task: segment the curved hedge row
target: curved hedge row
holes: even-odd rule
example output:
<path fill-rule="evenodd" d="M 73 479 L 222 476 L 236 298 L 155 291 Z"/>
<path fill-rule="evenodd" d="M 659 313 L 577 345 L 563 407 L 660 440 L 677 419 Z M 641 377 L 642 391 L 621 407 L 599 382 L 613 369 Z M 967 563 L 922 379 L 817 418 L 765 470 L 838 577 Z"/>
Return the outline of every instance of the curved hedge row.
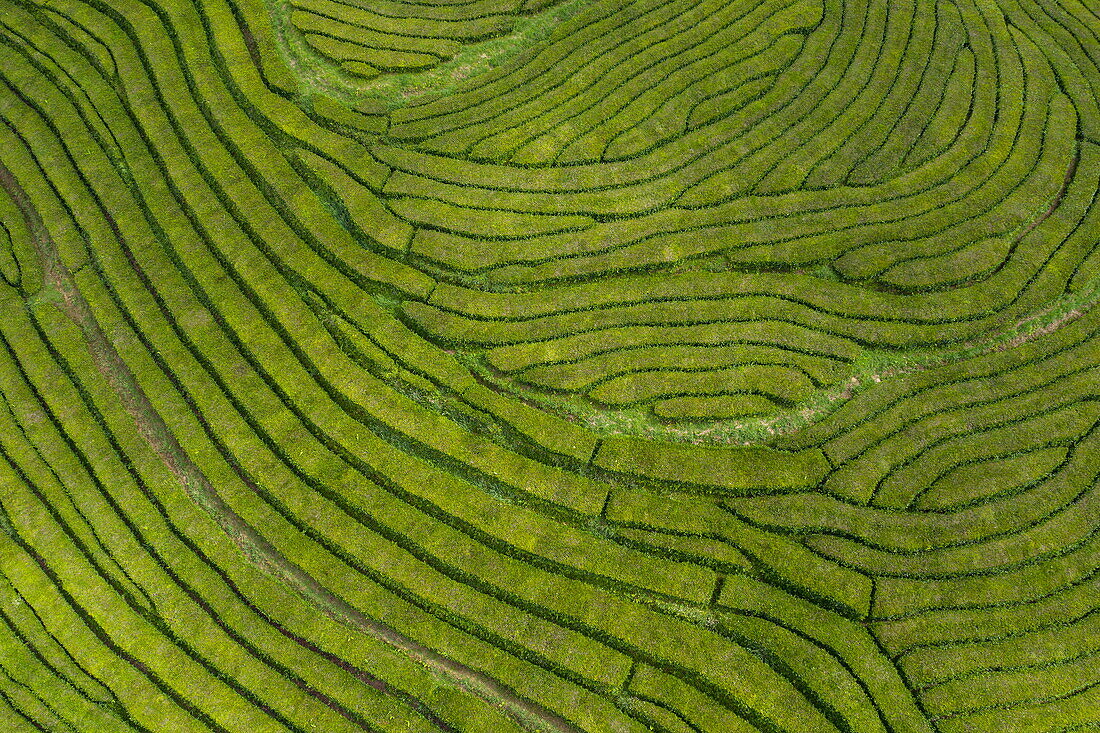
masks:
<path fill-rule="evenodd" d="M 1097 637 L 1100 309 L 1100 203 L 1100 21 L 1078 0 L 761 0 L 755 4 L 354 0 L 0 0 L 0 723 L 9 731 L 659 731 L 663 733 L 1065 731 L 1100 725 Z"/>

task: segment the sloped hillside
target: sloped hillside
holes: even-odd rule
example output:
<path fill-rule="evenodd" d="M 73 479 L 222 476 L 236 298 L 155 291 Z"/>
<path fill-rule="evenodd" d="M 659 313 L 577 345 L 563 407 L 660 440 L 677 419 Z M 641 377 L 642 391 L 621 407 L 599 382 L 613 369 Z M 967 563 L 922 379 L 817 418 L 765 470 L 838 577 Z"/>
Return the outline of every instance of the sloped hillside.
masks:
<path fill-rule="evenodd" d="M 0 731 L 118 732 L 637 733 L 1067 733 L 1100 727 L 1100 192 L 1100 7 L 1083 0 L 0 0 Z"/>

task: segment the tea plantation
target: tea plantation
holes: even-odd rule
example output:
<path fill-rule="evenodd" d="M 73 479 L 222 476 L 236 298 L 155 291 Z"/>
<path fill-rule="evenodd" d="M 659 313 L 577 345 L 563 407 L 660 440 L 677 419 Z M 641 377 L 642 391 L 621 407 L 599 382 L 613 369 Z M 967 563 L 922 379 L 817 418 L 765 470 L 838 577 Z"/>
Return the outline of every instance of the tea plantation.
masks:
<path fill-rule="evenodd" d="M 1046 733 L 1100 729 L 1100 306 L 1100 4 L 1080 0 L 0 0 L 0 731 L 503 733 Z"/>

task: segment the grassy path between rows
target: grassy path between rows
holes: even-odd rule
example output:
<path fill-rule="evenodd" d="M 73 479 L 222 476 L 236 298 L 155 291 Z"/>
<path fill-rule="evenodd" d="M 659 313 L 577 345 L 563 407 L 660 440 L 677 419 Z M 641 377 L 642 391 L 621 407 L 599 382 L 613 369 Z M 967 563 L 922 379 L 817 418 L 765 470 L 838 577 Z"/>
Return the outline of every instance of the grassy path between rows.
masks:
<path fill-rule="evenodd" d="M 475 351 L 461 354 L 462 361 L 487 387 L 574 422 L 602 435 L 637 435 L 651 440 L 682 443 L 743 446 L 764 444 L 781 435 L 791 435 L 825 419 L 857 394 L 886 380 L 1016 347 L 1048 334 L 1079 318 L 1100 302 L 1100 278 L 1094 278 L 1078 290 L 1064 294 L 1006 328 L 960 344 L 903 353 L 880 350 L 868 350 L 852 364 L 852 373 L 837 385 L 819 390 L 799 404 L 761 416 L 668 424 L 654 421 L 646 408 L 606 409 L 577 400 L 564 399 L 541 391 L 519 387 L 484 363 Z M 1062 186 L 1046 208 L 1035 219 L 1020 227 L 1014 237 L 1013 247 L 1055 212 L 1061 204 L 1076 173 L 1080 158 L 1079 150 L 1068 166 Z"/>
<path fill-rule="evenodd" d="M 192 501 L 214 518 L 250 561 L 312 603 L 330 618 L 387 644 L 405 654 L 447 682 L 500 707 L 526 730 L 580 733 L 578 729 L 558 715 L 522 697 L 492 677 L 442 655 L 361 612 L 329 590 L 283 554 L 227 505 L 201 469 L 191 460 L 98 323 L 85 298 L 81 294 L 37 210 L 10 170 L 0 162 L 0 183 L 24 216 L 43 270 L 44 286 L 53 296 L 52 301 L 80 330 L 93 360 L 137 426 L 139 432 L 180 483 Z"/>
<path fill-rule="evenodd" d="M 476 352 L 459 353 L 459 358 L 483 385 L 499 393 L 583 426 L 600 435 L 632 435 L 655 441 L 704 445 L 748 446 L 765 444 L 782 435 L 791 435 L 822 421 L 858 394 L 886 380 L 911 374 L 1016 347 L 1048 334 L 1081 317 L 1100 301 L 1100 279 L 1078 291 L 1061 297 L 1004 331 L 959 346 L 900 355 L 883 351 L 869 351 L 854 362 L 851 375 L 837 385 L 818 391 L 798 405 L 761 416 L 668 424 L 654 421 L 645 408 L 605 408 L 517 386 L 485 364 Z"/>
<path fill-rule="evenodd" d="M 487 71 L 547 38 L 556 26 L 574 15 L 590 4 L 592 0 L 565 0 L 533 15 L 518 16 L 510 34 L 467 45 L 453 58 L 424 71 L 403 73 L 386 73 L 374 79 L 366 80 L 355 76 L 312 47 L 291 21 L 293 7 L 289 0 L 265 0 L 278 50 L 307 94 L 323 94 L 353 106 L 364 101 L 377 101 L 390 108 L 401 107 L 425 95 L 444 95 L 450 93 L 464 80 Z"/>

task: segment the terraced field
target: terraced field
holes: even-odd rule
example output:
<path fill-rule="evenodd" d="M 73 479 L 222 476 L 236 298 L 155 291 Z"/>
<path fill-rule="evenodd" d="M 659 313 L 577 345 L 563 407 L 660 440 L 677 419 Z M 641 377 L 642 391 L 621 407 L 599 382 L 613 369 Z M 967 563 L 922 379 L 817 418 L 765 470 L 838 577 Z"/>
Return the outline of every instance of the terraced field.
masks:
<path fill-rule="evenodd" d="M 742 733 L 1036 733 L 1100 728 L 1100 307 L 1100 5 L 1085 0 L 0 0 L 0 730 L 87 732 Z"/>

